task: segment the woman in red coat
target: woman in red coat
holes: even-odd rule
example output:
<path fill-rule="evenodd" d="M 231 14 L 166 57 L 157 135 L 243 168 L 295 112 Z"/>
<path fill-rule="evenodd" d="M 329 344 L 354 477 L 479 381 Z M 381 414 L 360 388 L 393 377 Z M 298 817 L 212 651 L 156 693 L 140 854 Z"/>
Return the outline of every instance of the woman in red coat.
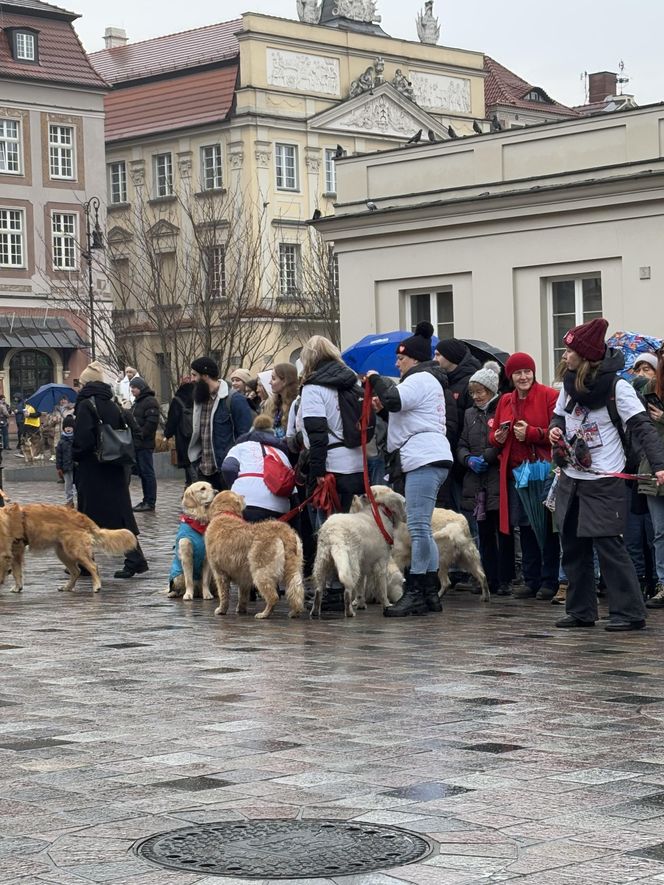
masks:
<path fill-rule="evenodd" d="M 519 526 L 521 543 L 524 586 L 513 593 L 516 598 L 536 597 L 543 599 L 552 599 L 558 586 L 560 551 L 558 537 L 553 532 L 550 516 L 547 521 L 547 537 L 543 554 L 516 491 L 512 470 L 526 461 L 551 460 L 551 447 L 548 436 L 548 428 L 559 392 L 535 381 L 536 366 L 533 358 L 525 353 L 514 353 L 505 365 L 505 374 L 514 386 L 514 390 L 502 396 L 497 407 L 489 440 L 500 452 L 500 532 L 512 535 L 514 527 Z"/>

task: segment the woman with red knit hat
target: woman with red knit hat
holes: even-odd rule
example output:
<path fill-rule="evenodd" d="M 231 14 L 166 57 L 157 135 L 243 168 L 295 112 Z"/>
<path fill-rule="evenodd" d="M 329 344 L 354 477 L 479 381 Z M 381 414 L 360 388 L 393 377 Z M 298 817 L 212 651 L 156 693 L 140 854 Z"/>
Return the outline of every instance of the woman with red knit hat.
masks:
<path fill-rule="evenodd" d="M 562 468 L 556 499 L 556 518 L 561 534 L 564 568 L 569 580 L 566 602 L 566 617 L 555 623 L 560 628 L 592 628 L 598 616 L 593 564 L 593 548 L 597 553 L 606 588 L 609 610 L 608 631 L 630 631 L 645 627 L 646 611 L 637 575 L 623 541 L 626 501 L 623 479 L 615 476 L 624 470 L 626 460 L 623 439 L 626 430 L 643 449 L 653 472 L 656 485 L 664 485 L 664 447 L 632 385 L 616 374 L 625 366 L 621 351 L 605 347 L 605 339 L 608 323 L 601 317 L 569 330 L 563 339 L 566 346 L 562 376 L 563 386 L 554 410 L 549 436 L 552 445 L 559 447 L 566 441 L 569 448 L 567 462 Z"/>
<path fill-rule="evenodd" d="M 497 407 L 489 440 L 491 445 L 499 449 L 500 471 L 500 532 L 511 536 L 515 527 L 519 526 L 521 543 L 524 587 L 513 591 L 515 598 L 537 597 L 551 600 L 557 591 L 560 554 L 559 544 L 548 517 L 546 541 L 543 552 L 529 522 L 516 489 L 512 471 L 526 461 L 551 460 L 551 449 L 548 437 L 548 428 L 558 396 L 557 391 L 536 381 L 536 368 L 534 360 L 528 353 L 517 352 L 509 358 L 505 367 L 505 377 L 512 383 L 514 390 L 503 395 Z"/>

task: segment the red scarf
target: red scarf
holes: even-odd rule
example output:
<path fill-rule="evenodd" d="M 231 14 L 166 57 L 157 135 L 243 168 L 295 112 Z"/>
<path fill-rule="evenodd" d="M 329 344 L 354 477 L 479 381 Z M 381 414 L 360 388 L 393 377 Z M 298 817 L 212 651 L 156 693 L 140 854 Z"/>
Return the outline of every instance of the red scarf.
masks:
<path fill-rule="evenodd" d="M 183 514 L 181 517 L 181 522 L 187 524 L 197 532 L 202 535 L 205 534 L 207 527 L 207 523 L 203 523 L 190 516 Z"/>

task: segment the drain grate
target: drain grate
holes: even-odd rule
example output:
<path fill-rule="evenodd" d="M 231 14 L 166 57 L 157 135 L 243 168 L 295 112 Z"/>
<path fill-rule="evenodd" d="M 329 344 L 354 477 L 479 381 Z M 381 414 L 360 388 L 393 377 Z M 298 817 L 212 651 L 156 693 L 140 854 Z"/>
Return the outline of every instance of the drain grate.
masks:
<path fill-rule="evenodd" d="M 421 860 L 432 852 L 432 844 L 420 835 L 393 827 L 360 823 L 322 820 L 301 821 L 283 820 L 257 820 L 253 821 L 211 823 L 187 827 L 151 837 L 135 846 L 138 855 L 149 861 L 174 870 L 205 873 L 214 876 L 231 876 L 250 879 L 278 879 L 313 878 L 349 875 L 391 868 Z"/>

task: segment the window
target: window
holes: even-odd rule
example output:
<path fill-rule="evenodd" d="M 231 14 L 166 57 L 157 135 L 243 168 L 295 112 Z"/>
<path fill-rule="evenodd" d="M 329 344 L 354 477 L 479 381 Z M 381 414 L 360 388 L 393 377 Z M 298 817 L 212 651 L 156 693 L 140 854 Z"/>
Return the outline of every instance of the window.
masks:
<path fill-rule="evenodd" d="M 551 368 L 551 378 L 555 377 L 556 370 L 565 349 L 563 338 L 569 329 L 602 315 L 602 299 L 601 276 L 584 277 L 554 280 L 550 281 L 549 304 L 552 361 Z"/>
<path fill-rule="evenodd" d="M 172 158 L 170 153 L 159 154 L 154 156 L 154 188 L 156 197 L 162 197 L 171 196 L 173 192 Z"/>
<path fill-rule="evenodd" d="M 408 294 L 409 323 L 413 332 L 420 321 L 429 321 L 434 327 L 434 334 L 440 339 L 454 337 L 453 291 L 450 287 L 439 291 Z"/>
<path fill-rule="evenodd" d="M 298 190 L 297 159 L 297 147 L 293 145 L 277 144 L 275 153 L 276 161 L 276 185 L 279 190 L 290 190 L 294 191 Z"/>
<path fill-rule="evenodd" d="M 20 173 L 20 123 L 14 120 L 0 119 L 0 173 Z"/>
<path fill-rule="evenodd" d="M 110 200 L 110 204 L 119 204 L 127 202 L 127 174 L 125 161 L 118 161 L 109 165 L 109 178 Z"/>
<path fill-rule="evenodd" d="M 300 252 L 298 245 L 281 243 L 279 246 L 279 273 L 280 295 L 284 298 L 290 298 L 296 296 L 298 291 Z"/>
<path fill-rule="evenodd" d="M 24 216 L 22 210 L 0 208 L 0 267 L 9 268 L 24 267 Z"/>
<path fill-rule="evenodd" d="M 158 370 L 159 378 L 160 401 L 163 403 L 168 402 L 171 398 L 172 393 L 171 382 L 172 358 L 170 353 L 155 353 L 156 362 Z"/>
<path fill-rule="evenodd" d="M 15 50 L 14 55 L 17 60 L 28 61 L 35 61 L 37 56 L 36 53 L 36 34 L 17 30 L 14 35 L 14 46 Z"/>
<path fill-rule="evenodd" d="M 222 173 L 222 156 L 220 143 L 215 145 L 205 146 L 201 148 L 201 186 L 203 190 L 209 190 L 222 188 L 223 184 Z"/>
<path fill-rule="evenodd" d="M 206 295 L 210 298 L 221 298 L 226 296 L 225 257 L 225 247 L 222 245 L 213 245 L 205 248 L 203 252 L 204 274 Z"/>
<path fill-rule="evenodd" d="M 77 266 L 76 253 L 77 216 L 73 213 L 67 213 L 53 212 L 52 217 L 52 236 L 53 266 L 55 270 L 75 270 Z"/>
<path fill-rule="evenodd" d="M 74 127 L 50 124 L 49 129 L 49 159 L 50 177 L 54 179 L 75 179 L 74 144 Z"/>
<path fill-rule="evenodd" d="M 532 88 L 523 98 L 523 100 L 528 101 L 542 103 L 552 104 L 553 102 L 546 93 L 542 90 L 537 88 Z"/>
<path fill-rule="evenodd" d="M 13 355 L 9 364 L 9 380 L 11 393 L 18 393 L 24 398 L 30 397 L 41 385 L 55 382 L 55 376 L 53 362 L 47 354 L 37 350 L 23 349 Z"/>
<path fill-rule="evenodd" d="M 336 170 L 335 161 L 336 149 L 325 149 L 325 194 L 336 194 Z"/>

